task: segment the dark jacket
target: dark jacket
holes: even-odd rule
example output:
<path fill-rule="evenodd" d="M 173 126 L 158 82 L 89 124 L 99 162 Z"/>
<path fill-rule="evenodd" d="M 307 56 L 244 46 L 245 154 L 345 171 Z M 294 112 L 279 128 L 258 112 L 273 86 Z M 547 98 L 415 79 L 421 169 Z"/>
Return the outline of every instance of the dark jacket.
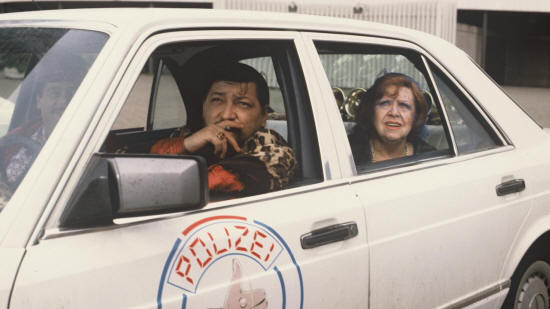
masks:
<path fill-rule="evenodd" d="M 366 128 L 359 125 L 353 127 L 351 134 L 348 137 L 356 166 L 372 163 L 372 157 L 370 143 L 370 137 L 368 132 Z M 418 138 L 411 141 L 412 145 L 413 145 L 414 155 L 427 152 L 433 151 L 437 150 L 423 140 Z"/>

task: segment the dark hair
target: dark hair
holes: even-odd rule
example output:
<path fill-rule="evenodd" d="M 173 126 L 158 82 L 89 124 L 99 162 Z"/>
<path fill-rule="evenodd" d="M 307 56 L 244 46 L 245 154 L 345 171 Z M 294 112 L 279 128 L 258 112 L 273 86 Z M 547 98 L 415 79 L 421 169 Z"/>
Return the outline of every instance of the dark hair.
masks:
<path fill-rule="evenodd" d="M 256 90 L 258 99 L 263 112 L 268 111 L 269 101 L 269 89 L 266 81 L 260 73 L 250 66 L 242 63 L 232 63 L 221 66 L 219 66 L 214 69 L 203 90 L 202 101 L 204 101 L 211 87 L 215 82 L 226 81 L 244 83 L 253 82 L 256 86 Z"/>
<path fill-rule="evenodd" d="M 376 133 L 374 126 L 374 111 L 377 101 L 381 99 L 385 94 L 388 87 L 395 86 L 398 88 L 405 87 L 411 90 L 414 98 L 415 110 L 415 117 L 411 132 L 410 132 L 406 139 L 413 142 L 418 136 L 426 120 L 429 107 L 424 96 L 415 81 L 410 77 L 404 74 L 398 73 L 387 73 L 377 79 L 371 87 L 361 97 L 357 112 L 356 120 L 361 125 L 365 126 L 370 135 L 374 136 Z"/>

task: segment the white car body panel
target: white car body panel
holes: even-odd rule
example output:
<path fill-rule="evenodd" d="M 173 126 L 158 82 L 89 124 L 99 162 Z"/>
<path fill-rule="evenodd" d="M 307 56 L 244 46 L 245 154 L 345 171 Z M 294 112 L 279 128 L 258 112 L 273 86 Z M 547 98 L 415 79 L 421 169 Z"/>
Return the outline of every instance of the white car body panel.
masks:
<path fill-rule="evenodd" d="M 182 307 L 182 301 L 190 307 L 212 308 L 222 306 L 231 273 L 229 266 L 205 277 L 204 286 L 182 300 L 181 292 L 172 286 L 162 289 L 162 266 L 175 262 L 168 258 L 175 239 L 190 240 L 181 236 L 182 231 L 201 219 L 219 216 L 237 216 L 246 218 L 251 226 L 260 222 L 274 230 L 272 237 L 288 244 L 288 250 L 297 261 L 303 282 L 296 281 L 296 268 L 287 260 L 278 268 L 287 288 L 297 293 L 303 283 L 301 294 L 288 294 L 286 305 L 290 307 L 302 301 L 303 308 L 415 308 L 450 307 L 465 304 L 470 308 L 499 308 L 506 296 L 510 278 L 527 250 L 537 238 L 550 230 L 550 136 L 535 123 L 461 52 L 450 44 L 426 34 L 387 25 L 301 15 L 292 16 L 255 12 L 144 9 L 106 10 L 74 10 L 0 15 L 0 28 L 11 21 L 52 27 L 64 25 L 107 32 L 110 38 L 23 182 L 0 216 L 0 308 L 61 307 L 95 308 L 157 307 L 161 299 L 169 307 Z M 132 223 L 65 233 L 56 229 L 62 212 L 94 152 L 99 150 L 149 54 L 160 44 L 176 38 L 183 40 L 257 38 L 293 40 L 300 59 L 316 126 L 324 178 L 323 183 L 231 201 L 211 203 L 202 211 L 163 216 L 154 219 L 138 218 Z M 397 45 L 413 48 L 440 64 L 482 109 L 510 144 L 493 150 L 360 175 L 356 175 L 350 149 L 328 82 L 311 40 L 317 39 Z M 352 221 L 359 227 L 359 235 L 346 241 L 302 251 L 299 236 L 322 227 Z M 507 179 L 523 178 L 527 185 L 525 191 L 502 197 L 496 197 L 495 187 Z M 252 279 L 277 287 L 277 270 L 262 274 L 249 264 L 241 266 Z M 282 302 L 268 304 L 279 308 Z M 474 196 L 476 203 L 470 203 L 469 196 Z"/>
<path fill-rule="evenodd" d="M 261 222 L 268 222 L 285 240 L 299 263 L 304 283 L 304 308 L 344 305 L 351 308 L 365 308 L 367 301 L 367 263 L 359 263 L 354 267 L 345 267 L 341 265 L 352 265 L 356 259 L 368 261 L 365 233 L 348 241 L 313 249 L 306 252 L 301 250 L 298 236 L 328 223 L 347 222 L 362 217 L 359 202 L 350 192 L 347 184 L 337 186 L 316 190 L 307 195 L 294 194 L 274 200 L 262 200 L 239 206 L 238 211 L 231 208 L 214 209 L 199 216 L 184 216 L 93 232 L 42 240 L 40 244 L 29 249 L 21 267 L 10 308 L 49 307 L 72 307 L 87 308 L 110 307 L 124 308 L 137 306 L 156 307 L 157 294 L 163 266 L 174 243 L 183 230 L 202 217 L 229 216 L 241 216 Z M 197 294 L 187 297 L 187 306 L 192 307 L 211 308 L 222 307 L 227 288 L 218 284 L 231 280 L 231 267 L 220 273 L 206 272 L 205 278 L 219 283 L 211 286 L 199 286 Z M 164 287 L 163 306 L 181 308 L 182 290 Z M 299 297 L 298 280 L 285 281 L 289 290 L 296 293 L 287 296 L 287 306 L 296 305 L 298 300 L 291 297 Z M 242 264 L 243 273 L 254 278 L 263 274 L 254 272 L 253 265 Z M 340 276 L 323 276 L 326 270 L 336 266 L 344 273 Z M 284 276 L 296 279 L 283 273 L 293 271 L 291 265 L 278 265 Z M 341 299 L 332 297 L 335 285 L 342 288 L 337 292 Z M 273 282 L 274 273 L 265 273 L 267 282 Z M 94 296 L 92 300 L 85 297 L 90 291 Z M 349 278 L 353 278 L 353 286 L 347 284 Z M 246 283 L 241 285 L 243 289 L 249 289 Z M 62 263 L 62 270 L 54 266 Z M 69 287 L 74 293 L 65 293 Z M 267 294 L 274 289 L 265 288 Z M 329 207 L 339 203 L 339 208 Z M 284 214 L 292 214 L 292 220 Z"/>
<path fill-rule="evenodd" d="M 0 278 L 2 278 L 0 281 L 0 305 L 4 308 L 9 308 L 10 298 L 14 281 L 18 271 L 20 262 L 25 254 L 25 250 L 21 248 L 0 248 L 0 259 L 3 263 L 0 263 Z"/>
<path fill-rule="evenodd" d="M 550 200 L 548 183 L 544 182 L 531 182 L 530 187 L 533 191 L 538 193 L 533 195 L 531 200 L 532 206 L 518 234 L 517 239 L 514 240 L 513 248 L 508 257 L 505 266 L 503 270 L 502 277 L 510 277 L 524 254 L 534 241 L 543 234 L 548 231 L 548 224 L 550 224 L 550 215 L 548 207 Z M 534 179 L 544 179 L 548 175 L 545 168 L 535 163 L 538 160 L 543 160 L 546 155 L 546 149 L 548 146 L 548 141 L 540 143 L 525 153 L 521 160 L 527 164 L 526 170 L 529 170 L 532 174 Z M 547 169 L 549 164 L 545 164 Z"/>
<path fill-rule="evenodd" d="M 503 205 L 495 194 L 494 187 L 501 182 L 501 175 L 494 173 L 491 167 L 504 164 L 514 159 L 504 154 L 456 163 L 465 174 L 478 172 L 476 182 L 457 174 L 453 182 L 442 183 L 438 180 L 452 172 L 456 167 L 450 166 L 425 169 L 381 178 L 358 182 L 353 185 L 365 205 L 371 256 L 371 280 L 379 284 L 371 289 L 371 308 L 400 307 L 410 304 L 413 308 L 428 308 L 439 307 L 452 300 L 458 300 L 473 289 L 481 291 L 501 284 L 501 279 L 497 277 L 510 244 L 529 209 L 530 201 L 521 197 L 521 193 Z M 453 194 L 457 196 L 473 195 L 481 203 L 475 204 L 464 198 L 444 199 Z M 394 289 L 404 291 L 399 298 L 391 296 Z M 399 196 L 392 195 L 392 188 L 399 188 Z M 429 286 L 437 293 L 422 293 Z M 477 245 L 488 243 L 495 245 L 490 247 Z M 528 176 L 514 173 L 514 178 Z M 495 227 L 508 226 L 504 231 Z M 410 267 L 411 264 L 423 266 Z M 426 297 L 417 297 L 421 293 Z M 480 173 L 486 174 L 482 179 Z"/>

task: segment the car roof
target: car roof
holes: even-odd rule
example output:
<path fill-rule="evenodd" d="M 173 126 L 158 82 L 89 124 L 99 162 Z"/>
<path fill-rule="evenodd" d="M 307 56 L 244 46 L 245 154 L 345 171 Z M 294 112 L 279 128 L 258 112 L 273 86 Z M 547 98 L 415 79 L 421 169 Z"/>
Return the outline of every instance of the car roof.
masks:
<path fill-rule="evenodd" d="M 408 40 L 417 40 L 420 36 L 427 40 L 430 36 L 425 33 L 405 28 L 378 23 L 349 19 L 291 13 L 206 9 L 164 8 L 92 8 L 90 9 L 72 9 L 36 11 L 0 14 L 0 23 L 4 24 L 8 21 L 51 22 L 59 23 L 68 22 L 108 24 L 117 28 L 148 29 L 156 29 L 160 31 L 172 28 L 226 28 L 240 29 L 244 28 L 288 30 L 313 31 L 358 34 L 397 38 Z"/>
<path fill-rule="evenodd" d="M 233 30 L 252 29 L 333 33 L 360 35 L 396 39 L 407 41 L 419 46 L 437 59 L 443 60 L 453 67 L 451 71 L 462 71 L 462 66 L 452 64 L 458 54 L 466 54 L 448 41 L 427 33 L 411 29 L 391 25 L 352 19 L 291 13 L 213 9 L 165 8 L 89 8 L 87 9 L 71 9 L 35 11 L 0 14 L 0 26 L 13 25 L 22 26 L 28 24 L 35 26 L 42 25 L 49 26 L 72 27 L 104 31 L 119 37 L 128 42 L 139 41 L 156 33 L 176 30 L 235 29 Z"/>

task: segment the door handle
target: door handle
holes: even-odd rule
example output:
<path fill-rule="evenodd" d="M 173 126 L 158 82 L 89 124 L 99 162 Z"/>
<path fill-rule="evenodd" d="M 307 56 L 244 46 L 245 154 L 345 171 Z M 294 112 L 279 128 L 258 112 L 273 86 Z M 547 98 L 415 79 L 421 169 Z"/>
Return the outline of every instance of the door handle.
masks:
<path fill-rule="evenodd" d="M 497 196 L 503 196 L 508 194 L 517 193 L 522 191 L 526 189 L 525 181 L 522 179 L 516 179 L 508 181 L 502 183 L 496 187 Z"/>
<path fill-rule="evenodd" d="M 325 227 L 312 231 L 301 236 L 301 245 L 303 249 L 308 249 L 313 248 L 332 243 L 349 239 L 354 237 L 358 235 L 358 228 L 356 222 L 346 222 L 348 223 L 337 224 Z"/>

